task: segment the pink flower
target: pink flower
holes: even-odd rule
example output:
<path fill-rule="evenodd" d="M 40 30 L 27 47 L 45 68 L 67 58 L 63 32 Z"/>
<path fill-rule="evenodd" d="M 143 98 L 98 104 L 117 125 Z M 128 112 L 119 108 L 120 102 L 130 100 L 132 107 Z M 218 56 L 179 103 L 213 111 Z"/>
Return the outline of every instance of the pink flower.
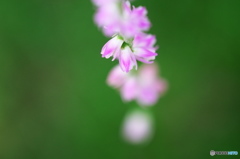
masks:
<path fill-rule="evenodd" d="M 137 73 L 133 72 L 131 72 L 127 74 L 123 72 L 121 74 L 121 70 L 120 66 L 116 66 L 110 73 L 107 81 L 109 85 L 119 89 L 123 100 L 126 101 L 136 100 L 140 105 L 145 106 L 151 106 L 155 104 L 161 95 L 165 92 L 167 88 L 167 84 L 165 80 L 159 77 L 158 76 L 158 70 L 157 65 L 151 64 L 152 65 L 148 65 L 144 64 L 146 65 L 142 65 Z M 120 79 L 118 80 L 115 79 Z"/>
<path fill-rule="evenodd" d="M 114 37 L 105 44 L 102 49 L 101 52 L 102 57 L 108 58 L 112 56 L 113 56 L 113 60 L 118 57 L 119 53 L 120 55 L 121 47 L 124 41 L 118 36 L 116 36 Z"/>
<path fill-rule="evenodd" d="M 117 0 L 106 0 L 110 2 L 106 3 L 106 1 L 102 0 L 100 0 L 104 2 L 96 2 L 99 6 L 98 5 L 97 11 L 94 17 L 94 20 L 97 25 L 101 28 L 102 28 L 105 35 L 110 37 L 114 35 L 117 32 L 113 32 L 110 30 L 112 30 L 111 28 L 116 25 L 117 27 L 119 23 L 119 19 L 121 19 L 121 15 L 118 4 L 119 2 L 117 4 Z"/>
<path fill-rule="evenodd" d="M 123 0 L 94 0 L 94 2 L 98 7 L 97 12 L 94 19 L 97 25 L 102 28 L 106 36 L 112 36 L 115 34 L 119 34 L 124 37 L 129 38 L 133 37 L 137 34 L 143 32 L 141 31 L 146 31 L 150 28 L 151 24 L 148 19 L 147 16 L 147 12 L 146 8 L 142 7 L 137 7 L 136 9 L 134 6 L 132 10 L 131 5 L 129 1 L 124 2 Z"/>
<path fill-rule="evenodd" d="M 136 59 L 133 52 L 132 51 L 129 46 L 125 46 L 124 49 L 123 47 L 119 53 L 119 56 L 118 57 L 120 66 L 123 72 L 129 72 L 135 65 L 136 70 L 137 68 L 137 64 Z"/>
<path fill-rule="evenodd" d="M 135 110 L 127 115 L 125 118 L 123 125 L 122 132 L 123 132 L 123 136 L 127 141 L 132 143 L 135 144 L 139 144 L 148 141 L 151 137 L 153 133 L 153 125 L 152 118 L 146 113 L 141 111 Z"/>
<path fill-rule="evenodd" d="M 101 52 L 102 56 L 103 57 L 108 58 L 112 56 L 114 60 L 118 58 L 121 69 L 125 72 L 129 72 L 134 66 L 137 70 L 137 60 L 146 63 L 152 63 L 154 62 L 150 60 L 154 60 L 157 55 L 157 53 L 155 53 L 156 48 L 154 48 L 155 40 L 156 42 L 155 36 L 151 35 L 143 34 L 139 34 L 134 38 L 132 43 L 128 43 L 123 40 L 123 38 L 118 35 L 114 37 L 106 43 L 103 47 Z"/>
<path fill-rule="evenodd" d="M 125 1 L 127 2 L 123 3 L 123 8 L 122 23 L 121 27 L 119 30 L 119 31 L 123 36 L 128 37 L 133 37 L 137 34 L 141 33 L 141 32 L 149 30 L 149 29 L 151 26 L 151 24 L 148 18 L 147 17 L 147 12 L 146 8 L 141 6 L 136 8 L 134 7 L 132 8 L 130 3 L 129 1 Z"/>
<path fill-rule="evenodd" d="M 138 82 L 140 87 L 139 88 L 139 92 L 135 93 L 137 94 L 137 101 L 142 105 L 150 106 L 155 104 L 160 96 L 167 90 L 167 82 L 163 79 L 158 76 L 158 69 L 157 65 L 151 64 L 153 65 L 143 65 L 143 66 L 139 72 L 138 76 L 139 80 Z"/>
<path fill-rule="evenodd" d="M 156 50 L 158 49 L 155 47 L 154 46 L 156 42 L 156 37 L 153 35 L 141 33 L 142 34 L 137 34 L 134 38 L 133 42 L 132 47 L 134 51 L 135 56 L 137 60 L 146 63 L 152 63 L 154 62 L 150 60 L 154 60 L 157 55 Z"/>
<path fill-rule="evenodd" d="M 101 52 L 102 56 L 103 57 L 108 58 L 112 56 L 114 61 L 117 58 L 119 61 L 120 66 L 123 72 L 129 72 L 134 66 L 137 67 L 137 64 L 135 56 L 130 47 L 123 41 L 121 37 L 117 36 L 115 36 L 104 45 Z"/>
<path fill-rule="evenodd" d="M 129 74 L 125 72 L 122 71 L 119 65 L 117 66 L 115 66 L 111 71 L 108 77 L 107 78 L 107 83 L 111 86 L 115 88 L 119 88 L 124 84 L 126 79 Z"/>

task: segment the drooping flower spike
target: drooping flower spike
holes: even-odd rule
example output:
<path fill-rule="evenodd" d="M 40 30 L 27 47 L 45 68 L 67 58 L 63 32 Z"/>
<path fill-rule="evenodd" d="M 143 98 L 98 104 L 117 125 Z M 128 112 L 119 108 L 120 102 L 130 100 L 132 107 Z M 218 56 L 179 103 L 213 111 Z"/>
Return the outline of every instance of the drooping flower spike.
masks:
<path fill-rule="evenodd" d="M 141 106 L 153 106 L 167 89 L 167 82 L 158 76 L 158 68 L 156 64 L 152 64 L 158 54 L 156 53 L 157 49 L 155 45 L 156 41 L 156 36 L 146 33 L 151 26 L 151 24 L 147 16 L 147 11 L 145 7 L 137 7 L 131 6 L 130 2 L 126 0 L 92 0 L 97 8 L 97 11 L 94 17 L 95 22 L 105 35 L 112 38 L 102 47 L 101 54 L 103 58 L 112 58 L 112 61 L 118 60 L 120 64 L 113 68 L 110 72 L 107 79 L 107 83 L 119 91 L 122 98 L 126 102 L 134 100 Z M 129 114 L 125 119 L 123 126 L 123 136 L 128 142 L 139 144 L 147 141 L 150 139 L 153 132 L 153 121 L 150 115 L 141 111 L 136 111 Z M 144 63 L 137 72 L 138 65 L 138 61 Z"/>

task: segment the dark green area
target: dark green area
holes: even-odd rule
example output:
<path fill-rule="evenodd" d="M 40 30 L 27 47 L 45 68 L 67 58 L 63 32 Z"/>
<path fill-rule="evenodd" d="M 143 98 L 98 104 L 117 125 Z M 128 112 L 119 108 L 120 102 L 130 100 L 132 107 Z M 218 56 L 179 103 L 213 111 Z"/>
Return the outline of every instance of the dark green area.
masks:
<path fill-rule="evenodd" d="M 124 142 L 120 135 L 120 127 L 124 116 L 135 103 L 124 104 L 116 91 L 106 85 L 106 77 L 109 71 L 117 62 L 101 58 L 100 53 L 101 48 L 107 40 L 93 23 L 94 8 L 90 0 L 1 0 L 0 5 L 0 159 L 138 159 L 201 159 L 210 158 L 209 150 L 224 151 L 240 151 L 240 101 L 239 92 L 240 64 L 239 60 L 240 46 L 240 0 L 180 0 L 145 0 L 137 0 L 132 4 L 146 6 L 149 12 L 149 17 L 153 25 L 150 33 L 157 34 L 159 48 L 157 62 L 160 63 L 162 76 L 168 80 L 170 88 L 166 94 L 153 109 L 156 127 L 155 137 L 149 145 L 134 146 Z M 218 158 L 238 158 L 239 156 L 214 156 Z"/>

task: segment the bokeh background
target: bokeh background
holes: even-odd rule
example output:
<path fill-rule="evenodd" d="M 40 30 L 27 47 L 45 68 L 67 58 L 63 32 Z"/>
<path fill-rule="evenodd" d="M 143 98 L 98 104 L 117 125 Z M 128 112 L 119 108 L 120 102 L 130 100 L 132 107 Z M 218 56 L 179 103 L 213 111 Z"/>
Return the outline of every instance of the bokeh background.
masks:
<path fill-rule="evenodd" d="M 122 140 L 120 133 L 122 121 L 127 111 L 137 103 L 123 103 L 118 93 L 106 85 L 106 77 L 109 71 L 117 62 L 104 59 L 100 57 L 100 50 L 104 43 L 108 40 L 93 23 L 94 7 L 89 0 L 1 0 L 0 5 L 0 159 L 72 159 L 76 158 L 87 159 L 166 159 L 191 158 L 197 159 L 210 158 L 209 150 L 224 151 L 240 151 L 240 108 L 239 85 L 240 21 L 239 0 L 180 0 L 147 0 L 134 1 L 133 4 L 146 6 L 149 12 L 149 17 L 153 25 L 150 33 L 158 35 L 159 55 L 156 61 L 161 65 L 161 75 L 168 80 L 170 89 L 152 109 L 155 119 L 155 137 L 149 144 L 139 145 L 132 145 Z M 239 156 L 216 156 L 220 158 L 235 158 Z"/>

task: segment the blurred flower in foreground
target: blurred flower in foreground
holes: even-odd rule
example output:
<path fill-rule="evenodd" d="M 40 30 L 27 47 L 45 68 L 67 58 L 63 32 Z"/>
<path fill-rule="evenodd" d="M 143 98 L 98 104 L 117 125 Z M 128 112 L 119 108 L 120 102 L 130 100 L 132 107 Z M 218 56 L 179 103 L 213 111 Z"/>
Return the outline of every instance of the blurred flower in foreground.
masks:
<path fill-rule="evenodd" d="M 134 144 L 139 144 L 145 142 L 146 142 L 151 139 L 153 132 L 153 124 L 152 117 L 147 113 L 139 110 L 135 110 L 127 115 L 125 118 L 123 125 L 122 131 L 124 139 Z"/>
<path fill-rule="evenodd" d="M 139 105 L 146 106 L 151 106 L 155 104 L 160 96 L 166 91 L 167 87 L 167 82 L 163 79 L 159 77 L 158 76 L 158 68 L 156 64 L 153 64 L 149 65 L 145 64 L 140 67 L 140 68 L 138 72 L 136 72 L 132 71 L 128 73 L 122 72 L 120 66 L 116 66 L 111 70 L 107 79 L 107 83 L 111 86 L 120 90 L 121 95 L 123 100 L 126 101 L 136 100 L 137 101 Z"/>

